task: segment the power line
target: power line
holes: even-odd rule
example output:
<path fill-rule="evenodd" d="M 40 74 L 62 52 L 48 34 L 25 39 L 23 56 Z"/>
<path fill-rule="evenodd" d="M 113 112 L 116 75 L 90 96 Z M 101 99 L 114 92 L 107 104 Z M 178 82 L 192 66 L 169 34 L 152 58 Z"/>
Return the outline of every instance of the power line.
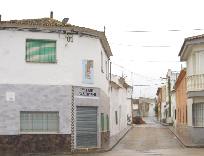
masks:
<path fill-rule="evenodd" d="M 148 33 L 153 32 L 157 32 L 159 31 L 149 30 L 143 30 L 137 29 L 139 30 L 128 30 L 124 32 L 131 33 Z M 173 32 L 177 32 L 188 31 L 184 29 L 167 29 L 162 31 Z M 194 28 L 192 29 L 187 30 L 189 31 L 203 31 L 204 29 L 202 28 Z"/>

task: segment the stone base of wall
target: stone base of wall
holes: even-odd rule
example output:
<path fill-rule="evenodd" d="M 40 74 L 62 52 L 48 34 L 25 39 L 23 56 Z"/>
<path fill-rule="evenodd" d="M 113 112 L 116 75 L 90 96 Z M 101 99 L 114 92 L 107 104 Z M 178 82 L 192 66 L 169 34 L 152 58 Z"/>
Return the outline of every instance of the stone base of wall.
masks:
<path fill-rule="evenodd" d="M 110 135 L 110 131 L 106 131 L 108 132 L 101 132 L 101 145 L 103 148 L 104 145 L 109 143 Z"/>
<path fill-rule="evenodd" d="M 31 153 L 50 152 L 70 152 L 71 146 L 71 135 L 69 134 L 25 134 L 21 135 L 0 135 L 0 151 L 3 152 L 11 151 L 19 153 Z"/>

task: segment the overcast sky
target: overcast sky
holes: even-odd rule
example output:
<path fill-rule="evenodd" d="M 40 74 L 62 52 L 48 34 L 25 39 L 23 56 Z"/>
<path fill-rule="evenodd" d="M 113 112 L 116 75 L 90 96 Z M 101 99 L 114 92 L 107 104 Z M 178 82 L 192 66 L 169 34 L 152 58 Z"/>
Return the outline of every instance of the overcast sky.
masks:
<path fill-rule="evenodd" d="M 49 12 L 54 10 L 54 18 L 61 20 L 65 17 L 70 18 L 69 23 L 75 25 L 86 27 L 103 31 L 104 25 L 106 28 L 106 34 L 114 56 L 112 57 L 114 72 L 120 74 L 123 72 L 131 78 L 130 73 L 133 72 L 134 85 L 146 84 L 151 85 L 146 87 L 134 87 L 136 96 L 155 96 L 155 90 L 160 82 L 159 78 L 165 76 L 169 68 L 175 71 L 179 71 L 181 68 L 181 64 L 179 60 L 178 54 L 183 42 L 184 38 L 195 35 L 204 34 L 203 9 L 204 4 L 203 0 L 57 0 L 48 1 L 38 0 L 33 1 L 23 0 L 1 0 L 0 7 L 0 13 L 2 16 L 2 20 L 36 18 L 49 17 Z"/>

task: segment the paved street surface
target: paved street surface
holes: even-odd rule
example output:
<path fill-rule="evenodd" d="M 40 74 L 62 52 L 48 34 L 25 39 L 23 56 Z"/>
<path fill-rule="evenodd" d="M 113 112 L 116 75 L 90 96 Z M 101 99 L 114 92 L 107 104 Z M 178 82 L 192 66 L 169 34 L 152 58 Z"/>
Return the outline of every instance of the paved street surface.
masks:
<path fill-rule="evenodd" d="M 76 154 L 73 156 L 152 156 L 150 155 L 159 156 L 204 156 L 204 148 L 196 148 L 186 148 L 181 144 L 170 130 L 166 127 L 154 122 L 154 119 L 148 118 L 149 119 L 145 119 L 147 123 L 147 124 L 137 126 L 135 125 L 119 143 L 109 152 L 102 153 L 88 154 Z M 66 156 L 64 155 L 54 155 L 57 156 Z M 0 154 L 0 156 L 4 156 L 1 153 Z M 36 156 L 40 156 L 38 155 L 33 155 Z"/>
<path fill-rule="evenodd" d="M 90 154 L 85 155 L 88 156 L 148 156 L 153 155 L 158 156 L 162 155 L 173 156 L 203 156 L 204 154 L 204 149 L 200 149 L 184 148 L 183 146 L 172 133 L 167 127 L 162 126 L 159 124 L 150 119 L 147 119 L 147 124 L 132 127 L 134 128 L 129 131 L 129 132 L 112 151 L 104 153 Z M 76 155 L 79 156 L 81 155 Z"/>

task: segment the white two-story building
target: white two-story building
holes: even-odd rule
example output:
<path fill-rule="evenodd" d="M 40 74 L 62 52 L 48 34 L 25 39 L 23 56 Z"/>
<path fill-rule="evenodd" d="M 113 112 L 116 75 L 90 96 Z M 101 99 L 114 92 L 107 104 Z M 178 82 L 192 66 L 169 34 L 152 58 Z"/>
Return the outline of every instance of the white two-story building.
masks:
<path fill-rule="evenodd" d="M 103 141 L 103 136 L 108 136 L 110 132 L 101 130 L 101 115 L 109 117 L 109 105 L 110 101 L 109 94 L 109 59 L 112 55 L 110 47 L 104 32 L 76 26 L 66 23 L 68 19 L 65 18 L 62 22 L 54 19 L 52 13 L 50 18 L 32 19 L 4 21 L 0 21 L 0 136 L 1 142 L 0 148 L 25 152 L 58 151 L 73 151 L 84 148 L 100 148 Z"/>
<path fill-rule="evenodd" d="M 204 144 L 204 35 L 200 35 L 198 36 L 197 36 L 186 38 L 181 49 L 179 54 L 181 61 L 185 61 L 187 64 L 187 117 L 187 132 L 195 144 Z"/>

